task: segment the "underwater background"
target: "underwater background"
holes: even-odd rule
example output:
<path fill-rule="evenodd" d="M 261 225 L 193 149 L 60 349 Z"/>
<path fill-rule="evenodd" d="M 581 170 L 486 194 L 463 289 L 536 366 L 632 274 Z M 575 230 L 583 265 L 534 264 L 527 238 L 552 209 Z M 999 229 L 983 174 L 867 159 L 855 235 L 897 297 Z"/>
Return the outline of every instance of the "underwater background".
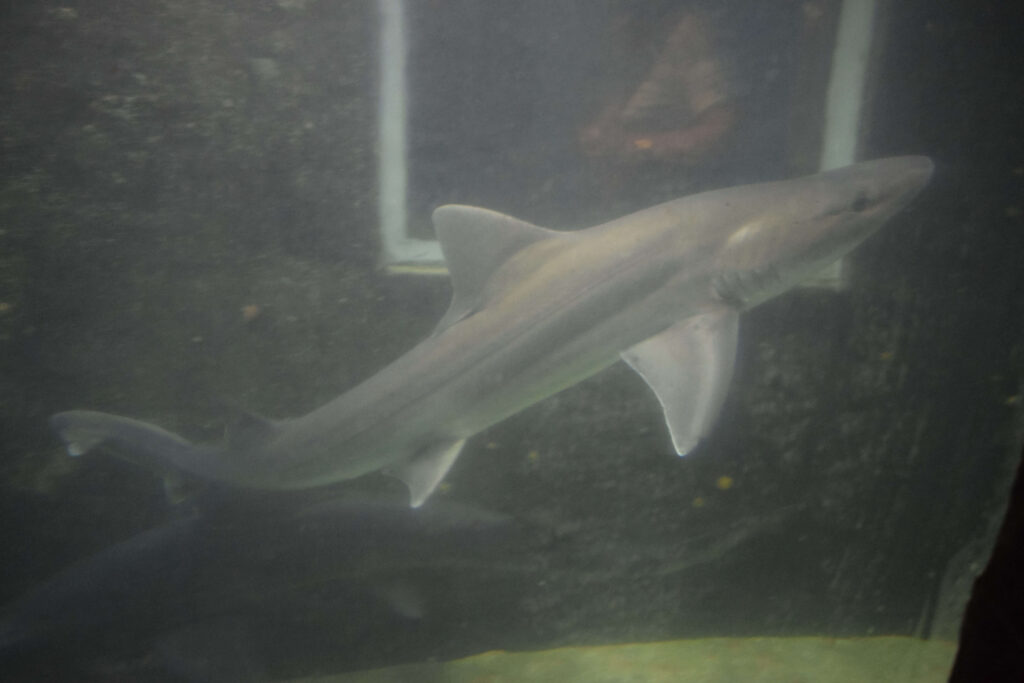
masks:
<path fill-rule="evenodd" d="M 937 164 L 930 188 L 848 259 L 846 287 L 795 289 L 743 315 L 736 371 L 719 426 L 700 450 L 681 460 L 673 454 L 656 399 L 622 363 L 474 437 L 423 516 L 405 512 L 403 484 L 375 474 L 325 490 L 280 494 L 216 492 L 173 505 L 153 473 L 105 453 L 70 459 L 46 423 L 52 413 L 82 407 L 146 419 L 198 440 L 217 440 L 235 407 L 278 418 L 306 413 L 371 375 L 429 334 L 449 303 L 449 280 L 382 269 L 378 213 L 379 7 L 368 0 L 150 0 L 7 3 L 0 9 L 0 489 L 0 604 L 10 604 L 76 561 L 107 551 L 86 575 L 71 575 L 28 603 L 45 638 L 0 660 L 10 680 L 267 680 L 452 659 L 482 652 L 702 638 L 905 636 L 955 642 L 964 603 L 1001 518 L 1024 431 L 1024 179 L 1022 10 L 1007 2 L 884 2 L 858 148 L 860 159 L 923 153 Z M 409 1 L 409 227 L 428 240 L 431 208 L 449 201 L 481 205 L 555 228 L 580 228 L 698 190 L 814 173 L 837 2 L 483 2 Z M 586 152 L 586 131 L 606 105 L 641 82 L 688 17 L 716 40 L 703 48 L 721 71 L 714 104 L 688 113 L 708 131 L 687 158 L 637 162 Z M 188 652 L 203 647 L 238 665 L 230 674 L 195 673 Z"/>

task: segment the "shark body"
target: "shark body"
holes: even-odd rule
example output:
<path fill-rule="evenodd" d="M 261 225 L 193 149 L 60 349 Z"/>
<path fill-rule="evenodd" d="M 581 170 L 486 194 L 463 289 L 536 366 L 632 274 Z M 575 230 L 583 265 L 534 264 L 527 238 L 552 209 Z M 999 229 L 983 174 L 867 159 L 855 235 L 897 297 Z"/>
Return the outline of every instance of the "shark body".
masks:
<path fill-rule="evenodd" d="M 436 598 L 437 584 L 428 583 L 436 572 L 495 576 L 503 581 L 517 581 L 532 569 L 527 542 L 540 531 L 498 513 L 442 500 L 422 510 L 410 510 L 403 501 L 359 496 L 310 498 L 305 492 L 300 496 L 224 496 L 163 524 L 111 545 L 40 581 L 23 595 L 0 608 L 0 671 L 8 681 L 92 680 L 93 665 L 114 659 L 119 663 L 146 651 L 146 667 L 167 664 L 165 645 L 196 628 L 210 636 L 179 653 L 195 665 L 208 658 L 237 675 L 141 678 L 145 680 L 232 681 L 270 681 L 269 674 L 252 675 L 269 640 L 226 642 L 219 626 L 243 626 L 240 636 L 264 634 L 283 624 L 287 633 L 303 623 L 330 615 L 332 625 L 370 620 L 379 613 L 418 621 L 451 601 Z M 364 629 L 337 628 L 338 646 L 359 649 L 345 637 L 363 637 Z"/>
<path fill-rule="evenodd" d="M 622 358 L 645 379 L 661 403 L 676 453 L 687 454 L 710 431 L 724 399 L 732 373 L 740 312 L 787 290 L 849 252 L 906 205 L 928 183 L 933 165 L 926 157 L 897 157 L 862 163 L 802 178 L 709 191 L 661 204 L 592 228 L 569 232 L 553 231 L 485 209 L 453 205 L 437 208 L 432 218 L 451 274 L 454 295 L 449 309 L 430 337 L 355 388 L 304 416 L 277 422 L 248 417 L 229 434 L 223 447 L 197 445 L 156 426 L 126 417 L 79 410 L 55 414 L 50 421 L 75 456 L 104 442 L 155 463 L 235 485 L 259 488 L 304 488 L 340 481 L 384 469 L 407 482 L 413 507 L 423 504 L 454 463 L 466 439 L 530 405 L 590 377 Z"/>

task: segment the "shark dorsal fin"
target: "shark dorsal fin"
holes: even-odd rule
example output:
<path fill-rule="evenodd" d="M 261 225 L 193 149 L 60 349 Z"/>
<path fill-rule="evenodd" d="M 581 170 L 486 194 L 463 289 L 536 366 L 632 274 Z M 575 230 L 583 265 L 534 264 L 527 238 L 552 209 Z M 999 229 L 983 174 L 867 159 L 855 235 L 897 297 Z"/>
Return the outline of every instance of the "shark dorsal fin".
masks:
<path fill-rule="evenodd" d="M 451 277 L 453 292 L 452 304 L 434 331 L 439 332 L 472 313 L 479 308 L 485 285 L 489 277 L 513 255 L 528 245 L 562 234 L 495 211 L 465 205 L 444 205 L 433 211 L 433 222 Z"/>

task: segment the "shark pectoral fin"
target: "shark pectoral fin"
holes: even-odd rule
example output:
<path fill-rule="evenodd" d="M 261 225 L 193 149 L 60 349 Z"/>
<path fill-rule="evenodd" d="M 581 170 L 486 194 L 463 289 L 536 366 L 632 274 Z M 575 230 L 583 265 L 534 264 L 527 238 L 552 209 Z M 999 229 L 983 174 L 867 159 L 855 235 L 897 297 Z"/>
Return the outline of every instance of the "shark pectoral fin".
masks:
<path fill-rule="evenodd" d="M 720 308 L 688 318 L 623 352 L 620 356 L 643 378 L 656 394 L 663 409 L 675 450 L 680 455 L 688 454 L 709 432 L 721 409 L 732 376 L 738 336 L 738 313 L 732 309 Z"/>
<path fill-rule="evenodd" d="M 458 205 L 445 205 L 434 210 L 432 220 L 451 276 L 453 296 L 449 309 L 435 328 L 435 333 L 439 332 L 472 313 L 480 306 L 485 284 L 494 272 L 515 253 L 534 242 L 560 236 L 559 232 L 546 229 L 501 213 L 477 207 Z"/>
<path fill-rule="evenodd" d="M 457 458 L 465 442 L 465 438 L 455 441 L 443 441 L 423 450 L 399 467 L 389 470 L 389 474 L 402 480 L 410 490 L 410 506 L 416 508 L 422 505 L 443 479 Z"/>

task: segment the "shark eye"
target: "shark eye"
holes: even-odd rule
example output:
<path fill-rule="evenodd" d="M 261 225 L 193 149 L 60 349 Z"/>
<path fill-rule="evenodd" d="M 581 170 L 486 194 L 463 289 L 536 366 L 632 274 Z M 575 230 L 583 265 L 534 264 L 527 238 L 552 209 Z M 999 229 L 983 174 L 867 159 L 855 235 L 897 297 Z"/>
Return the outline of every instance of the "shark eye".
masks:
<path fill-rule="evenodd" d="M 852 211 L 859 213 L 868 207 L 869 200 L 866 192 L 862 191 L 857 194 L 850 207 Z"/>

